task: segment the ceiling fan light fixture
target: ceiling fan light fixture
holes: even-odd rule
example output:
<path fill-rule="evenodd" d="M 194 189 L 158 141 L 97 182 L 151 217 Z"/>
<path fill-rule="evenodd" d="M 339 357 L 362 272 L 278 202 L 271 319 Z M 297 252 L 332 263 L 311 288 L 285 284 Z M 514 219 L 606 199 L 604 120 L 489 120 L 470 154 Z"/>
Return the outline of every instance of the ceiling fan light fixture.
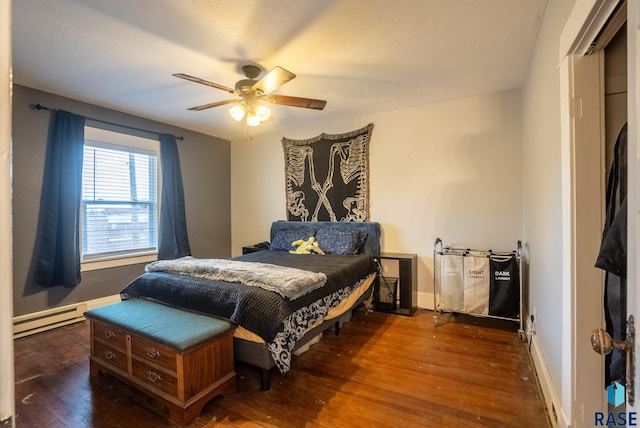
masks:
<path fill-rule="evenodd" d="M 260 125 L 260 118 L 255 114 L 249 113 L 247 116 L 247 125 L 252 126 L 256 126 Z"/>
<path fill-rule="evenodd" d="M 246 110 L 245 106 L 241 104 L 235 104 L 234 106 L 230 108 L 229 112 L 233 119 L 237 121 L 241 121 L 245 114 Z"/>
<path fill-rule="evenodd" d="M 248 126 L 250 126 L 254 127 L 260 125 L 261 121 L 259 117 L 256 113 L 250 112 L 247 115 L 246 122 Z"/>
<path fill-rule="evenodd" d="M 257 107 L 256 114 L 261 122 L 265 121 L 269 118 L 271 113 L 270 109 L 266 106 L 261 104 Z"/>
<path fill-rule="evenodd" d="M 254 127 L 270 119 L 271 112 L 266 103 L 309 109 L 323 110 L 326 104 L 325 100 L 279 95 L 272 95 L 271 93 L 294 78 L 295 74 L 277 65 L 260 79 L 256 80 L 263 70 L 259 66 L 252 64 L 247 64 L 240 69 L 246 78 L 238 81 L 233 88 L 222 85 L 182 73 L 172 74 L 176 77 L 230 93 L 237 98 L 229 99 L 188 108 L 192 111 L 200 111 L 224 105 L 231 105 L 229 112 L 235 121 L 242 122 L 247 126 Z"/>

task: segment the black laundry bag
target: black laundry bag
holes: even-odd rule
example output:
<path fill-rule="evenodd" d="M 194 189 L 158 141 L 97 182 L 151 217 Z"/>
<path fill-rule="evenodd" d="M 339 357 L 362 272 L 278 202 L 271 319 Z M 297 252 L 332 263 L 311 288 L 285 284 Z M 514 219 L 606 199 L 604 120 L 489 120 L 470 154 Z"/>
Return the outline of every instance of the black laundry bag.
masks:
<path fill-rule="evenodd" d="M 519 272 L 518 261 L 515 255 L 513 256 L 490 256 L 490 284 L 489 307 L 489 315 L 510 318 L 519 318 L 520 289 L 519 284 Z"/>

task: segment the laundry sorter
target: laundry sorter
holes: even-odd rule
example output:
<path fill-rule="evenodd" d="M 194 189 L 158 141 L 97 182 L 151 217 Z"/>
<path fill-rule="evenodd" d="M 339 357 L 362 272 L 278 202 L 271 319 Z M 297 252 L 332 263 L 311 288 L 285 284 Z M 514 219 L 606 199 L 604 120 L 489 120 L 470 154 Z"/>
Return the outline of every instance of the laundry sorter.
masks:
<path fill-rule="evenodd" d="M 507 320 L 519 323 L 518 333 L 521 340 L 525 339 L 523 324 L 523 304 L 521 255 L 522 251 L 521 242 L 517 241 L 517 249 L 509 251 L 481 250 L 466 248 L 455 248 L 445 245 L 441 239 L 437 238 L 434 243 L 434 283 L 433 287 L 434 309 L 434 324 L 437 325 L 439 312 L 462 313 L 477 316 Z"/>

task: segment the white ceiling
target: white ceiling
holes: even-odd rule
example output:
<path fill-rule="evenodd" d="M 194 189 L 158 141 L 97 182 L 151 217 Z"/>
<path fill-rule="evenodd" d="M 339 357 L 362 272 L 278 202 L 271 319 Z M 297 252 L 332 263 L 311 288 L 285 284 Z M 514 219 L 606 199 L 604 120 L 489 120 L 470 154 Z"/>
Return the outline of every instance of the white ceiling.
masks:
<path fill-rule="evenodd" d="M 298 76 L 274 93 L 328 100 L 324 111 L 274 105 L 272 119 L 252 132 L 274 132 L 304 122 L 387 111 L 490 92 L 521 87 L 547 0 L 83 0 L 13 0 L 13 55 L 14 81 L 22 85 L 228 139 L 243 138 L 243 126 L 228 115 L 228 105 L 194 113 L 186 108 L 230 98 L 225 92 L 170 76 L 178 71 L 231 87 L 240 79 L 239 66 L 255 62 L 267 70 L 279 64 Z"/>

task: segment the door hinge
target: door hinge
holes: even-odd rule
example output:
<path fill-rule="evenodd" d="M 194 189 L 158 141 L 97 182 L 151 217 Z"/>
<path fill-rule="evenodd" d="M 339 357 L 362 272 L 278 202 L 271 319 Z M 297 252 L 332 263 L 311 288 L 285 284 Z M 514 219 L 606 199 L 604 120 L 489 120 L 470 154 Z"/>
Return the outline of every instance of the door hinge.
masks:
<path fill-rule="evenodd" d="M 573 98 L 572 109 L 573 109 L 572 114 L 573 118 L 582 118 L 583 116 L 583 108 L 582 97 L 578 96 Z"/>

